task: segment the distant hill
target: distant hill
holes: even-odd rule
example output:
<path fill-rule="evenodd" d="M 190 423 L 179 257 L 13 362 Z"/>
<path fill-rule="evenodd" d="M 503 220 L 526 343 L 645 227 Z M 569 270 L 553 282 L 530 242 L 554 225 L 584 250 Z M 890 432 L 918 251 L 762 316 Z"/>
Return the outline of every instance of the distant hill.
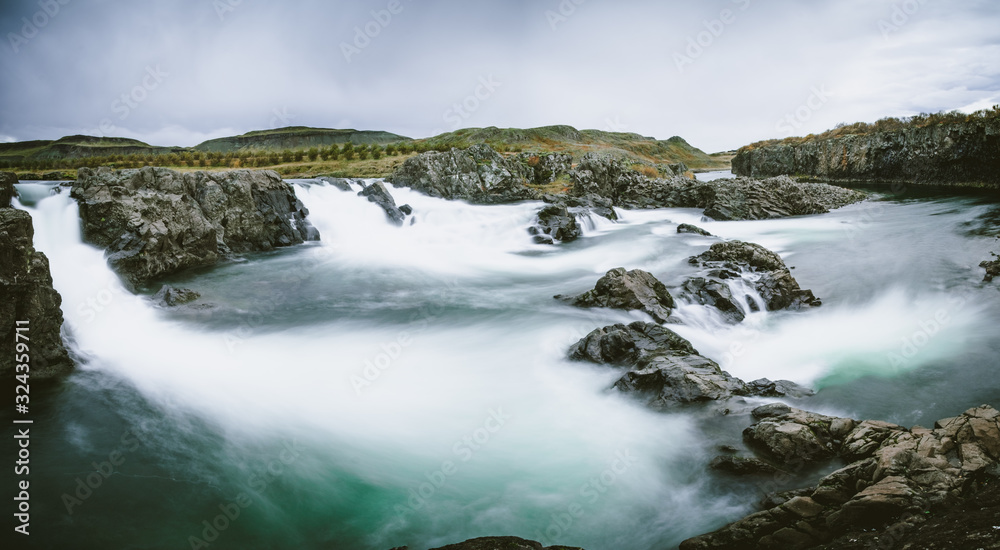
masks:
<path fill-rule="evenodd" d="M 335 144 L 351 143 L 355 145 L 386 144 L 412 140 L 410 138 L 383 131 L 360 131 L 352 129 L 331 129 L 297 126 L 269 130 L 253 131 L 237 136 L 219 138 L 206 141 L 194 147 L 195 151 L 218 152 L 226 153 L 243 150 L 279 150 L 323 147 Z"/>
<path fill-rule="evenodd" d="M 428 138 L 417 140 L 417 143 L 427 143 L 430 147 L 447 146 L 463 148 L 473 144 L 486 143 L 500 150 L 519 148 L 524 150 L 553 151 L 570 153 L 577 158 L 588 152 L 608 153 L 649 162 L 668 164 L 683 162 L 693 169 L 728 167 L 727 162 L 711 156 L 687 143 L 683 138 L 675 136 L 665 140 L 659 140 L 633 133 L 611 132 L 596 130 L 578 130 L 570 126 L 557 125 L 526 129 L 488 127 L 462 129 Z"/>
<path fill-rule="evenodd" d="M 153 146 L 137 140 L 126 138 L 73 135 L 54 140 L 41 140 L 7 143 L 0 143 L 0 159 L 16 162 L 22 160 L 56 160 L 68 158 L 79 158 L 118 155 L 155 155 L 183 151 L 185 148 Z"/>

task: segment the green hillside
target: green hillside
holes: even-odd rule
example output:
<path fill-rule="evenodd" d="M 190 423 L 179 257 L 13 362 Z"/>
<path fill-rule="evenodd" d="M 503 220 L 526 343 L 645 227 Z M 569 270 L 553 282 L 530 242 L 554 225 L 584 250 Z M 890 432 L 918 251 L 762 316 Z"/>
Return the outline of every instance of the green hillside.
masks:
<path fill-rule="evenodd" d="M 10 162 L 59 160 L 69 158 L 101 157 L 119 155 L 123 156 L 138 155 L 161 155 L 185 150 L 179 147 L 167 147 L 153 146 L 137 140 L 126 138 L 73 135 L 54 140 L 41 140 L 7 143 L 0 143 L 0 159 Z"/>
<path fill-rule="evenodd" d="M 192 148 L 199 151 L 228 153 L 243 150 L 268 150 L 266 151 L 322 147 L 336 144 L 351 143 L 356 145 L 385 144 L 411 140 L 410 138 L 383 131 L 360 131 L 352 129 L 331 129 L 297 126 L 268 130 L 252 131 L 238 136 L 218 138 L 206 141 Z"/>

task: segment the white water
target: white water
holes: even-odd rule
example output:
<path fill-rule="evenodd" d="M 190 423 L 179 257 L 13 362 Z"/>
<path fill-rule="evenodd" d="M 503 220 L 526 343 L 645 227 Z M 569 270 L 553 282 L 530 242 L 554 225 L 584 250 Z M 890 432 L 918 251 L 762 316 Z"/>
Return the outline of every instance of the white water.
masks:
<path fill-rule="evenodd" d="M 77 207 L 66 193 L 43 199 L 33 208 L 37 248 L 49 255 L 55 285 L 63 297 L 63 310 L 81 351 L 92 359 L 82 369 L 120 376 L 136 386 L 147 399 L 205 420 L 238 449 L 242 442 L 297 440 L 305 444 L 307 458 L 293 465 L 292 485 L 315 490 L 317 504 L 356 541 L 373 548 L 434 546 L 488 534 L 514 534 L 546 542 L 600 548 L 657 548 L 709 529 L 746 511 L 745 500 L 704 497 L 700 465 L 710 450 L 685 414 L 656 414 L 606 388 L 621 374 L 613 369 L 565 361 L 566 347 L 595 327 L 644 318 L 643 314 L 571 308 L 551 299 L 551 294 L 585 291 L 605 270 L 619 266 L 648 269 L 668 282 L 684 272 L 685 259 L 716 240 L 676 233 L 677 223 L 697 223 L 715 234 L 757 242 L 778 251 L 840 235 L 840 222 L 833 215 L 766 222 L 702 222 L 700 213 L 686 209 L 621 212 L 621 223 L 597 222 L 580 242 L 555 247 L 532 244 L 526 229 L 539 205 L 478 206 L 440 200 L 389 186 L 398 204 L 413 205 L 416 223 L 399 228 L 387 224 L 380 208 L 330 186 L 310 185 L 295 188 L 324 240 L 319 244 L 223 267 L 184 283 L 240 313 L 234 322 L 222 314 L 216 324 L 185 320 L 125 291 L 98 250 L 81 242 Z M 958 304 L 946 292 L 922 291 L 916 297 L 893 289 L 866 303 L 837 302 L 806 313 L 754 313 L 738 326 L 727 325 L 705 307 L 685 305 L 679 311 L 686 324 L 672 327 L 736 376 L 782 378 L 821 387 L 868 375 L 891 376 L 927 365 L 977 341 L 981 312 L 971 303 Z M 898 365 L 890 354 L 943 309 L 949 318 Z M 620 452 L 635 458 L 596 494 L 582 489 L 611 468 Z M 289 308 L 309 312 L 308 322 L 257 322 L 290 303 Z M 510 416 L 496 432 L 483 431 L 495 410 Z M 418 509 L 408 509 L 411 492 L 433 487 Z M 287 497 L 276 490 L 261 497 L 277 511 Z M 559 524 L 572 505 L 583 515 Z M 481 436 L 478 450 L 462 438 Z M 448 460 L 458 471 L 439 476 Z M 347 497 L 345 484 L 365 489 Z M 281 288 L 276 299 L 267 288 Z"/>

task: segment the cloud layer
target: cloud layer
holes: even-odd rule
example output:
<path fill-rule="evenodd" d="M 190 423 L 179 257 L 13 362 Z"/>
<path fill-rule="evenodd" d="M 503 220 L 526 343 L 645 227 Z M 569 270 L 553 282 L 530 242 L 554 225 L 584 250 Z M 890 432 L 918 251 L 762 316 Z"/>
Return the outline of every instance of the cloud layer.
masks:
<path fill-rule="evenodd" d="M 163 145 L 193 145 L 205 139 L 271 127 L 293 125 L 386 130 L 417 138 L 469 126 L 527 127 L 554 124 L 642 133 L 663 139 L 677 134 L 708 152 L 731 149 L 758 139 L 819 132 L 840 123 L 958 108 L 982 108 L 1000 101 L 1000 5 L 991 0 L 876 0 L 722 0 L 691 2 L 580 0 L 505 1 L 393 0 L 343 1 L 187 0 L 150 2 L 61 0 L 4 2 L 0 15 L 5 44 L 0 49 L 0 139 L 51 139 L 74 133 L 121 135 Z"/>

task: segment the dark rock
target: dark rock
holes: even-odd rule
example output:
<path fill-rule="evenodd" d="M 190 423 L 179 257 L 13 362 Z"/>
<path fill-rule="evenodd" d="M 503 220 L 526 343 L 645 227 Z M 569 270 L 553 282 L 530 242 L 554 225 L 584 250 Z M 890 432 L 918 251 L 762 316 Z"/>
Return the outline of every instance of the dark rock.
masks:
<path fill-rule="evenodd" d="M 572 165 L 572 156 L 568 154 L 554 153 L 519 153 L 511 157 L 511 161 L 521 163 L 529 169 L 531 174 L 530 181 L 536 185 L 546 185 L 552 183 L 560 176 L 569 172 Z"/>
<path fill-rule="evenodd" d="M 646 404 L 655 410 L 666 410 L 682 405 L 727 399 L 736 395 L 746 395 L 745 384 L 721 369 L 714 361 L 697 354 L 684 355 L 675 353 L 655 356 L 643 361 L 614 384 L 615 389 L 628 393 L 635 393 L 646 397 Z"/>
<path fill-rule="evenodd" d="M 741 148 L 731 162 L 734 174 L 757 177 L 791 174 L 809 175 L 828 181 L 850 181 L 896 183 L 911 185 L 949 185 L 1000 188 L 1000 118 L 994 117 L 950 124 L 934 124 L 904 128 L 899 130 L 847 135 L 811 140 L 796 144 L 787 143 L 757 144 Z"/>
<path fill-rule="evenodd" d="M 403 204 L 398 207 L 400 212 L 404 214 L 405 215 L 410 215 L 414 212 L 411 206 L 407 204 Z"/>
<path fill-rule="evenodd" d="M 12 172 L 0 172 L 0 208 L 6 208 L 11 206 L 12 199 L 17 197 L 17 191 L 14 185 L 19 182 L 16 174 Z"/>
<path fill-rule="evenodd" d="M 696 226 L 690 224 L 682 223 L 677 227 L 677 233 L 682 234 L 696 234 L 704 236 L 713 236 L 710 232 Z"/>
<path fill-rule="evenodd" d="M 689 279 L 682 285 L 679 296 L 692 302 L 716 308 L 722 313 L 724 319 L 733 323 L 739 323 L 745 318 L 745 314 L 741 306 L 734 297 L 728 284 L 721 280 L 714 278 L 694 277 Z"/>
<path fill-rule="evenodd" d="M 780 504 L 769 502 L 770 509 L 752 514 L 719 530 L 681 542 L 680 549 L 757 549 L 785 547 L 812 548 L 856 548 L 861 541 L 876 543 L 890 542 L 904 548 L 953 548 L 954 537 L 941 538 L 941 545 L 921 545 L 920 532 L 933 533 L 917 527 L 928 519 L 928 513 L 950 506 L 966 507 L 967 511 L 988 509 L 987 516 L 955 514 L 949 518 L 957 532 L 961 532 L 967 520 L 970 532 L 985 533 L 988 537 L 976 540 L 969 548 L 988 547 L 982 544 L 995 538 L 996 510 L 1000 508 L 1000 499 L 988 500 L 1000 481 L 1000 411 L 986 405 L 968 410 L 960 416 L 938 420 L 933 430 L 917 426 L 910 429 L 881 421 L 867 420 L 862 422 L 810 413 L 778 404 L 755 409 L 753 415 L 760 419 L 761 432 L 778 433 L 768 445 L 771 453 L 795 456 L 800 464 L 812 461 L 818 454 L 831 453 L 853 462 L 823 477 L 809 495 L 797 490 L 794 499 L 775 498 Z"/>
<path fill-rule="evenodd" d="M 368 186 L 357 194 L 360 196 L 366 197 L 369 201 L 374 203 L 384 210 L 388 220 L 395 225 L 402 226 L 406 215 L 397 207 L 393 198 L 382 182 L 378 181 Z"/>
<path fill-rule="evenodd" d="M 529 229 L 529 233 L 534 236 L 535 242 L 541 244 L 553 244 L 557 242 L 570 242 L 582 236 L 583 232 L 576 220 L 576 216 L 569 212 L 566 206 L 550 205 L 541 209 L 536 216 L 535 222 Z"/>
<path fill-rule="evenodd" d="M 325 177 L 325 176 L 318 179 L 326 183 L 343 191 L 353 191 L 353 190 L 350 184 L 351 180 L 345 178 L 341 178 Z"/>
<path fill-rule="evenodd" d="M 867 196 L 861 192 L 821 183 L 799 183 L 786 176 L 780 176 L 763 180 L 744 178 L 723 179 L 710 182 L 710 190 L 705 193 L 705 215 L 718 221 L 733 220 L 758 220 L 782 218 L 791 216 L 821 214 L 862 200 Z"/>
<path fill-rule="evenodd" d="M 698 353 L 689 342 L 672 331 L 658 324 L 636 321 L 628 325 L 616 324 L 594 330 L 570 348 L 568 354 L 572 360 L 585 360 L 597 363 L 618 365 L 633 364 L 656 355 L 673 352 L 685 355 Z"/>
<path fill-rule="evenodd" d="M 738 476 L 759 475 L 774 475 L 782 472 L 781 470 L 762 460 L 752 457 L 728 456 L 724 455 L 715 457 L 709 464 L 709 468 L 713 470 Z"/>
<path fill-rule="evenodd" d="M 673 298 L 662 283 L 649 273 L 638 269 L 627 271 L 623 268 L 616 268 L 607 272 L 605 276 L 599 279 L 594 289 L 569 300 L 573 305 L 580 307 L 603 307 L 628 310 L 641 310 L 649 314 L 658 322 L 666 322 L 670 316 L 670 312 L 675 305 Z"/>
<path fill-rule="evenodd" d="M 41 175 L 37 173 L 28 172 L 24 172 L 17 175 L 19 180 L 26 181 L 37 181 L 43 179 Z"/>
<path fill-rule="evenodd" d="M 757 244 L 735 240 L 713 244 L 709 250 L 688 260 L 691 264 L 710 269 L 736 271 L 754 274 L 752 284 L 764 300 L 767 310 L 796 309 L 819 306 L 821 303 L 810 290 L 802 290 L 780 257 L 775 253 Z"/>
<path fill-rule="evenodd" d="M 133 290 L 159 276 L 187 268 L 211 265 L 231 254 L 262 251 L 319 239 L 318 232 L 305 220 L 308 212 L 295 196 L 293 189 L 273 171 L 179 172 L 162 168 L 147 167 L 139 170 L 79 169 L 79 178 L 71 193 L 80 205 L 84 240 L 105 248 L 109 264 Z"/>
<path fill-rule="evenodd" d="M 614 221 L 618 220 L 618 216 L 610 199 L 594 194 L 588 194 L 580 196 L 566 195 L 556 195 L 546 194 L 541 197 L 543 201 L 552 204 L 565 206 L 572 212 L 578 215 L 585 214 L 594 214 L 608 219 Z"/>
<path fill-rule="evenodd" d="M 154 302 L 166 307 L 173 307 L 189 303 L 197 300 L 201 295 L 197 292 L 189 289 L 177 288 L 168 285 L 164 285 L 152 298 Z"/>
<path fill-rule="evenodd" d="M 578 547 L 556 546 L 544 547 L 541 543 L 516 537 L 505 536 L 503 537 L 485 537 L 468 540 L 463 542 L 433 549 L 431 550 L 584 550 Z"/>
<path fill-rule="evenodd" d="M 762 378 L 747 383 L 748 391 L 754 395 L 764 397 L 787 397 L 800 398 L 810 396 L 816 394 L 812 390 L 790 381 L 784 380 L 772 381 L 766 378 Z"/>
<path fill-rule="evenodd" d="M 0 207 L 0 330 L 2 337 L 0 344 L 0 376 L 9 381 L 14 380 L 15 368 L 17 326 L 28 328 L 20 333 L 30 340 L 30 380 L 41 380 L 55 377 L 70 371 L 74 365 L 65 347 L 61 333 L 63 322 L 60 295 L 53 287 L 47 256 L 33 248 L 33 231 L 32 218 L 27 212 L 8 207 Z M 27 325 L 18 325 L 17 321 L 28 321 Z"/>
<path fill-rule="evenodd" d="M 426 152 L 407 159 L 386 179 L 395 185 L 408 187 L 432 196 L 450 199 L 460 199 L 479 204 L 494 204 L 527 200 L 537 200 L 540 196 L 539 192 L 526 185 L 535 178 L 534 169 L 518 161 L 506 159 L 487 145 L 479 144 L 464 150 L 452 149 L 447 152 Z"/>
<path fill-rule="evenodd" d="M 1000 257 L 991 261 L 984 261 L 979 265 L 987 271 L 984 277 L 984 282 L 991 282 L 994 277 L 1000 276 Z"/>
<path fill-rule="evenodd" d="M 41 175 L 41 179 L 51 181 L 57 181 L 65 179 L 62 172 L 56 171 L 47 172 Z"/>

